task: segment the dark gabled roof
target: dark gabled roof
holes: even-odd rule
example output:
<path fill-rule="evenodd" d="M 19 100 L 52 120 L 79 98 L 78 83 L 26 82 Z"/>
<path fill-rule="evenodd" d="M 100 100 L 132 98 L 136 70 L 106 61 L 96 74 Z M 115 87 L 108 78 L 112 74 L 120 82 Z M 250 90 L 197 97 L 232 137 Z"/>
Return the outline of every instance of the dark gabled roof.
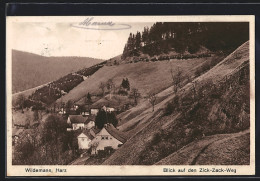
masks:
<path fill-rule="evenodd" d="M 88 117 L 88 121 L 94 121 L 95 123 L 95 117 L 97 116 L 93 115 L 89 115 Z"/>
<path fill-rule="evenodd" d="M 69 115 L 70 121 L 72 123 L 85 123 L 87 121 L 88 117 L 84 117 L 81 115 Z"/>
<path fill-rule="evenodd" d="M 123 143 L 126 142 L 127 138 L 126 140 L 126 137 L 123 132 L 121 132 L 115 128 L 112 124 L 106 124 L 108 125 L 104 125 L 104 127 L 110 135 L 117 139 L 118 140 Z"/>
<path fill-rule="evenodd" d="M 93 131 L 94 134 L 96 134 L 100 132 L 100 129 L 96 128 L 97 127 L 93 127 L 89 130 Z"/>
<path fill-rule="evenodd" d="M 95 136 L 91 135 L 89 130 L 84 130 L 80 132 L 79 132 L 77 136 L 77 137 L 81 134 L 83 133 L 85 135 L 90 139 L 92 140 L 94 137 Z"/>
<path fill-rule="evenodd" d="M 87 119 L 84 124 L 88 124 L 90 121 L 94 121 L 95 123 L 95 116 L 93 115 L 88 115 L 90 116 L 85 116 L 86 120 Z"/>

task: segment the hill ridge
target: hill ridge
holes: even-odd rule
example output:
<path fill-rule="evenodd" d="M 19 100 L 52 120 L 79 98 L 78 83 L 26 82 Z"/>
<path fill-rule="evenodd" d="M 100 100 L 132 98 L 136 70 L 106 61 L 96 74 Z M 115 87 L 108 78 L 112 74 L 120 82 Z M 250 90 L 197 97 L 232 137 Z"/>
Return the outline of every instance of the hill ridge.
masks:
<path fill-rule="evenodd" d="M 22 91 L 36 87 L 49 82 L 53 81 L 70 73 L 75 72 L 80 69 L 94 65 L 102 62 L 104 60 L 85 57 L 47 57 L 39 55 L 33 53 L 25 52 L 17 50 L 12 50 L 12 93 L 14 93 Z"/>
<path fill-rule="evenodd" d="M 159 115 L 162 110 L 160 108 L 158 112 L 150 113 L 150 119 L 145 115 L 142 116 L 146 120 L 143 126 L 143 129 L 140 129 L 140 123 L 138 122 L 138 128 L 135 127 L 136 131 L 135 130 L 133 134 L 133 129 L 131 132 L 127 131 L 128 133 L 133 135 L 124 145 L 106 160 L 103 164 L 106 165 L 112 165 L 131 164 L 129 165 L 141 164 L 143 158 L 138 157 L 143 154 L 149 145 L 149 144 L 153 139 L 158 130 L 163 128 L 164 125 L 168 124 L 164 130 L 170 129 L 168 128 L 174 129 L 174 124 L 180 124 L 176 121 L 179 116 L 175 117 L 171 116 L 159 118 L 159 119 L 151 114 Z M 248 62 L 248 57 L 247 55 L 249 47 L 249 42 L 246 42 L 232 53 L 231 55 L 224 59 L 218 64 L 202 75 L 193 80 L 194 81 L 205 83 L 211 80 L 216 82 L 214 79 L 220 80 L 225 77 L 227 72 L 229 72 L 233 70 L 233 74 L 236 74 L 236 69 L 245 62 Z M 123 131 L 127 129 L 127 128 L 122 129 L 122 127 L 134 121 L 139 120 L 139 118 L 133 118 L 119 127 Z M 187 94 L 192 87 L 192 83 L 187 83 L 183 88 Z M 234 57 L 235 52 L 241 52 L 241 57 L 238 58 Z M 175 96 L 171 94 L 169 100 Z M 127 151 L 128 150 L 134 150 L 134 153 Z M 221 103 L 214 102 L 216 105 Z M 224 66 L 223 68 L 224 63 L 229 63 Z M 190 106 L 191 110 L 195 109 Z M 213 111 L 216 108 L 212 107 L 212 108 Z M 147 110 L 141 112 L 143 114 Z M 148 155 L 153 153 L 148 152 Z M 227 96 L 226 94 L 222 96 Z M 189 130 L 188 128 L 185 129 Z"/>

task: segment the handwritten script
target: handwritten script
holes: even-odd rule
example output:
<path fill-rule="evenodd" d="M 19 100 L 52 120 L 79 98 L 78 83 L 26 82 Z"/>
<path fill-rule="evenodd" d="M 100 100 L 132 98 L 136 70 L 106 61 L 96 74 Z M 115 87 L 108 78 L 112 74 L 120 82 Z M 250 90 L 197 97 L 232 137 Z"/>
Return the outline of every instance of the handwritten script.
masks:
<path fill-rule="evenodd" d="M 116 23 L 112 21 L 94 21 L 94 17 L 90 17 L 88 18 L 87 18 L 83 21 L 76 25 L 72 25 L 73 27 L 86 29 L 97 30 L 117 30 L 130 29 L 131 27 L 131 25 L 125 24 Z"/>

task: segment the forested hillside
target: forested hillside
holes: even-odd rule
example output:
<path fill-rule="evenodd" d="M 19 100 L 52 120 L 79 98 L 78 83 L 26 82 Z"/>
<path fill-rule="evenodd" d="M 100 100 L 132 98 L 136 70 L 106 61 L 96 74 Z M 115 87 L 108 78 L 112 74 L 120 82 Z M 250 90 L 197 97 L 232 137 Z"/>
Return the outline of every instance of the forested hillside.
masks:
<path fill-rule="evenodd" d="M 14 50 L 12 50 L 12 93 L 14 93 L 25 90 L 47 83 L 58 79 L 68 74 L 76 71 L 99 63 L 103 61 L 103 60 L 85 57 L 48 57 L 42 56 L 35 54 Z"/>
<path fill-rule="evenodd" d="M 151 28 L 145 27 L 143 32 L 137 32 L 136 34 L 130 33 L 128 40 L 126 44 L 122 55 L 122 59 L 134 56 L 139 56 L 144 54 L 148 56 L 153 56 L 165 53 L 175 52 L 176 53 L 191 53 L 189 54 L 197 53 L 200 49 L 204 47 L 209 51 L 232 51 L 240 45 L 249 39 L 248 23 L 234 22 L 219 23 L 215 22 L 195 22 L 163 22 L 156 22 Z"/>

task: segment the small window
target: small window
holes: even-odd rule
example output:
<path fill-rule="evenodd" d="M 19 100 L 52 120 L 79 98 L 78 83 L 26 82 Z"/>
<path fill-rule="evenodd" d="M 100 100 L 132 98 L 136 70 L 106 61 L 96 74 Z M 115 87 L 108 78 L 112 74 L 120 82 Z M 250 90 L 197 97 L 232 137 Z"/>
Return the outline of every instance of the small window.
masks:
<path fill-rule="evenodd" d="M 82 138 L 82 141 L 84 141 L 84 138 Z"/>
<path fill-rule="evenodd" d="M 112 140 L 112 137 L 109 138 Z"/>
<path fill-rule="evenodd" d="M 108 136 L 106 138 L 108 141 Z"/>
<path fill-rule="evenodd" d="M 105 137 L 100 138 L 103 140 L 104 138 Z"/>

